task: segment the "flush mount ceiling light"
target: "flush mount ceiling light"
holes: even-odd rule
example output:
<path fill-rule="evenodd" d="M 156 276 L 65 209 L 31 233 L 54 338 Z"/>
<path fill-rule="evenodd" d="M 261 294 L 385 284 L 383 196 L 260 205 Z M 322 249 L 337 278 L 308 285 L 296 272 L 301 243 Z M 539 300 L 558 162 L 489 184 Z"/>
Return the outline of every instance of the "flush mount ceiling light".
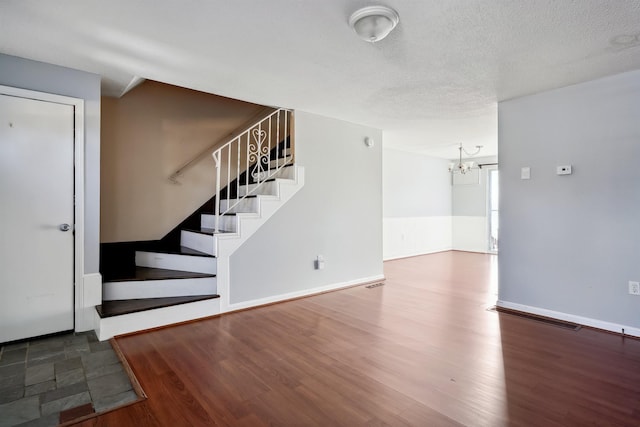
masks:
<path fill-rule="evenodd" d="M 368 42 L 374 43 L 383 39 L 395 28 L 399 21 L 399 14 L 394 10 L 384 6 L 368 6 L 360 9 L 354 12 L 350 17 L 348 22 L 351 28 L 357 33 L 359 37 Z"/>

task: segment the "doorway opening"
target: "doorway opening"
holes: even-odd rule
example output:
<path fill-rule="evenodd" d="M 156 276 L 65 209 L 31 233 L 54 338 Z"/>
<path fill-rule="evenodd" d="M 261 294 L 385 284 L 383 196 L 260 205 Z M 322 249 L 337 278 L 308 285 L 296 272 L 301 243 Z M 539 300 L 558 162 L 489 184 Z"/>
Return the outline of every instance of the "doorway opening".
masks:
<path fill-rule="evenodd" d="M 489 234 L 488 238 L 489 244 L 488 251 L 491 253 L 498 254 L 499 240 L 499 172 L 496 168 L 488 171 L 489 182 L 488 189 L 488 209 L 488 228 Z"/>

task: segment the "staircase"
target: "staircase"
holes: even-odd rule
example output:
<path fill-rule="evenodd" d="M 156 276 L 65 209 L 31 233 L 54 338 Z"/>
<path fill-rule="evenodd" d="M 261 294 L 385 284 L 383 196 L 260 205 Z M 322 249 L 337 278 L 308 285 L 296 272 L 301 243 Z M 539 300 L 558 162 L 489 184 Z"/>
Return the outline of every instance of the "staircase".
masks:
<path fill-rule="evenodd" d="M 289 130 L 292 112 L 279 110 L 253 124 L 239 135 L 212 152 L 216 165 L 216 188 L 213 198 L 160 241 L 134 243 L 121 252 L 134 254 L 131 261 L 123 258 L 112 271 L 103 271 L 103 303 L 96 307 L 98 324 L 97 332 L 101 341 L 117 335 L 215 315 L 231 310 L 229 295 L 232 285 L 229 281 L 229 256 L 304 185 L 304 169 L 294 164 Z"/>

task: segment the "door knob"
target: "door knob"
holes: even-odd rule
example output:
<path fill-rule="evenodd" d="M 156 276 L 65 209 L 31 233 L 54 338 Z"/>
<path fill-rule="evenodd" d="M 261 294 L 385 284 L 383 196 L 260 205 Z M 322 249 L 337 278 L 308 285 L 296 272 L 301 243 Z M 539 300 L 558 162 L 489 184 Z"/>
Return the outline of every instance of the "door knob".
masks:
<path fill-rule="evenodd" d="M 65 223 L 61 224 L 59 226 L 60 231 L 61 231 L 65 232 L 70 230 L 70 225 Z"/>

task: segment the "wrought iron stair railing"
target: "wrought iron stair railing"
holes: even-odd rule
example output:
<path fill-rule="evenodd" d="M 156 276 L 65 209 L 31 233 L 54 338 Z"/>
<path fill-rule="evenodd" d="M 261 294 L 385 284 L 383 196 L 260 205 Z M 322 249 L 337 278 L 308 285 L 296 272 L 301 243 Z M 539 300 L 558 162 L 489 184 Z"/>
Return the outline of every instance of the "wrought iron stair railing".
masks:
<path fill-rule="evenodd" d="M 292 152 L 291 123 L 292 111 L 284 109 L 279 109 L 249 127 L 221 146 L 212 153 L 216 169 L 215 214 L 215 233 L 219 232 L 220 217 L 230 212 L 245 199 L 255 193 L 261 184 L 277 176 L 284 167 L 292 163 L 293 159 Z M 221 195 L 222 181 L 228 184 L 225 194 Z M 240 191 L 240 186 L 245 186 L 246 191 Z M 220 207 L 225 199 L 226 201 L 224 209 Z"/>

